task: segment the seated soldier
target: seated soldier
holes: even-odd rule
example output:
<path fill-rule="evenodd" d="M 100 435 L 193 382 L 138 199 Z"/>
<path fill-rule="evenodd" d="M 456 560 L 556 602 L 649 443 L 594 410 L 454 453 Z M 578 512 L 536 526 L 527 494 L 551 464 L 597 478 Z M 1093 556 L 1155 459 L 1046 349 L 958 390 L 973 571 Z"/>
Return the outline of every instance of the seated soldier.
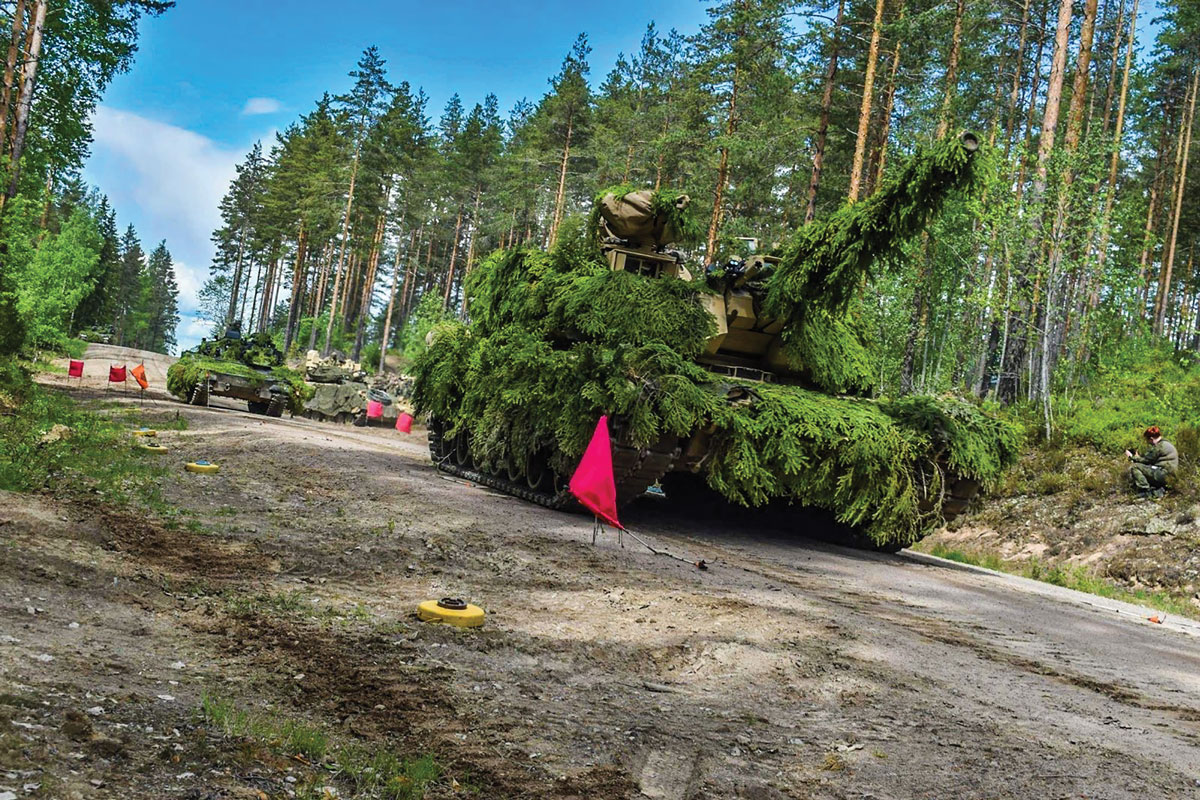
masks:
<path fill-rule="evenodd" d="M 1166 484 L 1169 476 L 1175 473 L 1178 467 L 1178 454 L 1176 448 L 1169 442 L 1163 439 L 1159 426 L 1151 426 L 1144 431 L 1144 436 L 1151 446 L 1142 454 L 1126 450 L 1127 457 L 1134 462 L 1130 469 L 1130 475 L 1136 489 L 1141 497 L 1160 497 L 1165 494 Z"/>

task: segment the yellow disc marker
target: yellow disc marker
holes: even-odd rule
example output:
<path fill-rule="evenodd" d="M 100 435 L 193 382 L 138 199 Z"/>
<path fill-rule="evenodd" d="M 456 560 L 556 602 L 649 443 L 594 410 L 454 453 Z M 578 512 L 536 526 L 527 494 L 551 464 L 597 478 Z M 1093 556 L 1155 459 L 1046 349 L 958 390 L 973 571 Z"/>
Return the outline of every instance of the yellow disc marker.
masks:
<path fill-rule="evenodd" d="M 145 428 L 133 430 L 132 435 L 136 437 L 156 437 L 157 431 L 153 429 Z"/>
<path fill-rule="evenodd" d="M 220 469 L 219 465 L 202 460 L 192 462 L 186 462 L 185 469 L 190 472 L 201 474 L 210 474 L 217 473 Z"/>
<path fill-rule="evenodd" d="M 428 622 L 439 622 L 461 627 L 478 627 L 483 625 L 485 613 L 481 608 L 456 598 L 444 598 L 438 601 L 429 600 L 419 604 L 417 613 L 420 620 Z"/>
<path fill-rule="evenodd" d="M 140 449 L 157 454 L 165 454 L 169 452 L 168 447 L 154 443 L 150 443 L 148 444 L 143 444 L 139 445 Z"/>

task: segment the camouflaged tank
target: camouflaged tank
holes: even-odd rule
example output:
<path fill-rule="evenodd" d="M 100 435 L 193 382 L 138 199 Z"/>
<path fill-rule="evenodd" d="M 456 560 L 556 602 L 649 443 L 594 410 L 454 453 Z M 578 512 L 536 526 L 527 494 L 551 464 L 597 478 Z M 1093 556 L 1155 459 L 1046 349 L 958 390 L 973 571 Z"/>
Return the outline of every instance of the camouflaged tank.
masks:
<path fill-rule="evenodd" d="M 316 420 L 367 425 L 368 400 L 378 401 L 382 407 L 382 416 L 369 422 L 384 425 L 394 425 L 400 413 L 413 411 L 406 399 L 411 392 L 411 381 L 399 375 L 367 376 L 358 362 L 338 357 L 320 357 L 317 351 L 308 351 L 305 367 L 305 378 L 313 394 L 304 404 L 302 413 L 305 417 Z"/>
<path fill-rule="evenodd" d="M 856 308 L 864 283 L 893 260 L 950 197 L 975 185 L 977 139 L 968 133 L 913 155 L 907 165 L 875 194 L 821 222 L 805 225 L 768 253 L 753 239 L 728 244 L 730 256 L 706 265 L 671 246 L 700 237 L 686 194 L 623 188 L 598 194 L 589 224 L 566 225 L 550 252 L 529 247 L 497 252 L 474 269 L 465 285 L 471 322 L 439 326 L 416 366 L 415 405 L 429 414 L 430 454 L 440 470 L 555 508 L 575 508 L 566 484 L 601 413 L 609 415 L 618 503 L 629 503 L 658 481 L 668 497 L 694 505 L 708 497 L 739 507 L 769 508 L 807 527 L 817 509 L 879 548 L 894 550 L 910 544 L 936 525 L 959 514 L 984 485 L 996 481 L 1018 452 L 1019 430 L 962 398 L 913 396 L 890 400 L 874 396 L 878 370 L 857 319 Z"/>
<path fill-rule="evenodd" d="M 240 324 L 236 322 L 226 328 L 224 336 L 211 341 L 203 339 L 197 347 L 183 353 L 178 361 L 168 369 L 167 388 L 184 402 L 196 405 L 208 405 L 211 397 L 222 397 L 245 401 L 250 412 L 279 418 L 285 410 L 296 411 L 305 394 L 299 375 L 285 366 L 284 357 L 268 334 L 260 333 L 242 338 Z"/>

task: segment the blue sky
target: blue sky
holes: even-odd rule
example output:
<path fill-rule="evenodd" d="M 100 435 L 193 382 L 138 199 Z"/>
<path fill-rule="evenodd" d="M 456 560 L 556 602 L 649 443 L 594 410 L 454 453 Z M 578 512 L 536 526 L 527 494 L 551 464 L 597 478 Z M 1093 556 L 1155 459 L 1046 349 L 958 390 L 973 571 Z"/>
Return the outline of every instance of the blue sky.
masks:
<path fill-rule="evenodd" d="M 208 236 L 219 221 L 217 207 L 238 162 L 257 139 L 267 138 L 309 109 L 321 93 L 345 91 L 350 81 L 347 75 L 367 45 L 378 45 L 393 82 L 404 80 L 427 91 L 434 120 L 455 91 L 468 106 L 495 92 L 505 112 L 520 98 L 540 98 L 578 33 L 587 32 L 592 45 L 593 80 L 600 82 L 620 51 L 634 51 L 651 19 L 663 30 L 696 31 L 706 19 L 703 0 L 609 0 L 603 4 L 556 2 L 387 2 L 383 0 L 179 0 L 177 7 L 156 19 L 143 20 L 138 54 L 131 72 L 115 78 L 95 116 L 95 142 L 83 176 L 113 200 L 121 227 L 133 223 L 147 246 L 165 238 L 177 263 L 183 313 L 178 335 L 181 350 L 195 344 L 209 329 L 192 314 L 212 254 Z"/>

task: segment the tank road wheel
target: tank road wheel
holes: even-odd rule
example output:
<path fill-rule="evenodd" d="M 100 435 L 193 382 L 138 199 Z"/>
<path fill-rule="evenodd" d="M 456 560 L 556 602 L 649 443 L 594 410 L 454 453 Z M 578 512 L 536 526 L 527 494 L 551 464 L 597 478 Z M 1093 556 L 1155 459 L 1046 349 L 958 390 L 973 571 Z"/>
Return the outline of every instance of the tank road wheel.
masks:
<path fill-rule="evenodd" d="M 455 464 L 461 468 L 467 469 L 471 467 L 472 462 L 470 450 L 470 436 L 466 431 L 462 431 L 454 438 L 454 451 L 453 456 Z"/>
<path fill-rule="evenodd" d="M 190 404 L 203 406 L 208 404 L 208 385 L 207 380 L 202 380 L 194 386 L 190 400 Z"/>
<path fill-rule="evenodd" d="M 540 453 L 529 453 L 526 459 L 524 475 L 526 484 L 532 491 L 539 491 L 543 489 L 545 484 L 549 483 L 549 470 L 544 459 Z"/>
<path fill-rule="evenodd" d="M 261 401 L 247 401 L 248 409 L 250 413 L 257 414 L 267 414 L 268 404 L 269 403 Z"/>
<path fill-rule="evenodd" d="M 568 490 L 570 480 L 570 476 L 562 475 L 556 471 L 552 473 L 551 483 L 551 487 L 555 495 L 560 495 Z"/>
<path fill-rule="evenodd" d="M 506 476 L 511 483 L 519 483 L 523 476 L 523 470 L 519 464 L 511 458 L 506 461 Z"/>
<path fill-rule="evenodd" d="M 277 393 L 272 395 L 270 402 L 266 406 L 264 413 L 269 417 L 280 418 L 287 405 L 287 396 Z"/>
<path fill-rule="evenodd" d="M 972 480 L 965 478 L 955 480 L 951 479 L 950 486 L 941 509 L 944 523 L 949 523 L 965 511 L 973 498 L 977 495 L 980 489 L 980 484 Z"/>

